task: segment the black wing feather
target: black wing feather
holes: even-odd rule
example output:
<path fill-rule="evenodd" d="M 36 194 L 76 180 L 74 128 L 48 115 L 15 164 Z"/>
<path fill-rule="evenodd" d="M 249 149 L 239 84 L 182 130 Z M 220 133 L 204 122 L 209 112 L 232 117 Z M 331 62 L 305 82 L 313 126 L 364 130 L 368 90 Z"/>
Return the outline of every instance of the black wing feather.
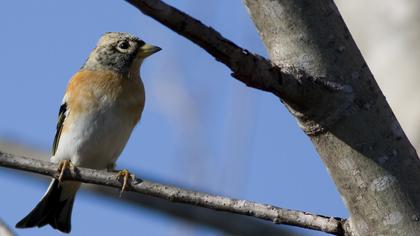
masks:
<path fill-rule="evenodd" d="M 63 127 L 63 123 L 66 117 L 67 108 L 67 104 L 65 103 L 63 103 L 60 107 L 59 111 L 58 120 L 56 131 L 52 148 L 52 155 L 55 155 L 58 145 L 61 134 L 62 129 Z"/>

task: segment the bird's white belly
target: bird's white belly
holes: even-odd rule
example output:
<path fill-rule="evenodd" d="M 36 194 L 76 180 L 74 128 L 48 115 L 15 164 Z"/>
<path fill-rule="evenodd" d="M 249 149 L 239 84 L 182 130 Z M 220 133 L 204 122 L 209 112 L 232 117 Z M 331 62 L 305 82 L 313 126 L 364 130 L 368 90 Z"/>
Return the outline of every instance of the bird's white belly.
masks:
<path fill-rule="evenodd" d="M 129 120 L 127 116 L 124 115 L 124 111 L 116 107 L 108 107 L 95 112 L 87 112 L 73 120 L 67 131 L 63 132 L 61 135 L 56 153 L 51 159 L 54 163 L 64 159 L 70 160 L 74 165 L 84 167 L 98 169 L 104 169 L 114 164 L 127 142 L 133 128 L 133 122 Z"/>

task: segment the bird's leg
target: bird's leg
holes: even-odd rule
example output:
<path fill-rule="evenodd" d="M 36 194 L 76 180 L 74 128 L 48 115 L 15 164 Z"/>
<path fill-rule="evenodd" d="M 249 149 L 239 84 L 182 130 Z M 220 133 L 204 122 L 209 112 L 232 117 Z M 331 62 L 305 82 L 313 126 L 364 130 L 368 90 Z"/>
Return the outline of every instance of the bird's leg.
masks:
<path fill-rule="evenodd" d="M 62 181 L 62 180 L 64 173 L 65 170 L 70 168 L 71 164 L 70 160 L 60 160 L 60 163 L 59 161 L 57 172 L 59 172 L 60 173 L 58 179 L 58 180 L 61 185 Z"/>
<path fill-rule="evenodd" d="M 107 170 L 110 171 L 117 172 L 116 180 L 118 180 L 119 181 L 122 177 L 123 179 L 122 188 L 121 188 L 119 197 L 122 197 L 122 193 L 126 190 L 129 179 L 134 179 L 133 175 L 126 169 L 125 169 L 118 171 L 115 170 L 115 163 L 111 163 L 107 165 Z"/>
<path fill-rule="evenodd" d="M 119 181 L 123 176 L 123 183 L 122 187 L 120 191 L 120 197 L 121 197 L 123 192 L 124 192 L 127 187 L 128 182 L 130 178 L 133 179 L 132 175 L 130 173 L 127 169 L 123 169 L 123 170 L 118 171 L 116 178 Z"/>

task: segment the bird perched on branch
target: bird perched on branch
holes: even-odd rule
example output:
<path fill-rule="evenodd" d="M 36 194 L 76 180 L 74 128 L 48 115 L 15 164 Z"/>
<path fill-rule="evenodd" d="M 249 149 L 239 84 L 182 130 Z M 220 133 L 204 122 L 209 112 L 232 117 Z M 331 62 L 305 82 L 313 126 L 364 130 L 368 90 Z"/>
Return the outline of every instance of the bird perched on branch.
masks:
<path fill-rule="evenodd" d="M 77 191 L 81 183 L 73 181 L 62 181 L 63 173 L 70 165 L 96 169 L 104 169 L 113 170 L 117 159 L 126 144 L 133 129 L 140 119 L 143 110 L 145 98 L 143 83 L 140 78 L 140 66 L 145 58 L 162 49 L 158 47 L 147 44 L 140 39 L 127 33 L 110 32 L 103 35 L 83 66 L 70 80 L 59 111 L 57 130 L 53 144 L 51 161 L 59 164 L 59 177 L 52 180 L 46 193 L 33 210 L 16 225 L 17 228 L 41 227 L 49 224 L 54 228 L 66 233 L 71 232 L 71 216 L 74 199 Z M 130 175 L 126 169 L 118 173 L 116 177 L 124 177 L 124 183 L 121 191 L 124 191 Z"/>

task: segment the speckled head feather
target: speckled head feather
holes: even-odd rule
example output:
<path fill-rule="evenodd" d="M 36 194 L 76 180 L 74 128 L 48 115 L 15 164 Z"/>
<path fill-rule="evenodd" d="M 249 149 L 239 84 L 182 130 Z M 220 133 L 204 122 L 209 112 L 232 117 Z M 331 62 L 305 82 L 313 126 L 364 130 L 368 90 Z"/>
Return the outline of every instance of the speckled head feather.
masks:
<path fill-rule="evenodd" d="M 143 60 L 154 53 L 161 50 L 160 48 L 146 43 L 139 38 L 127 33 L 117 32 L 107 32 L 99 40 L 95 48 L 91 53 L 82 68 L 82 69 L 93 70 L 111 70 L 120 73 L 133 73 L 138 72 L 140 66 Z"/>

